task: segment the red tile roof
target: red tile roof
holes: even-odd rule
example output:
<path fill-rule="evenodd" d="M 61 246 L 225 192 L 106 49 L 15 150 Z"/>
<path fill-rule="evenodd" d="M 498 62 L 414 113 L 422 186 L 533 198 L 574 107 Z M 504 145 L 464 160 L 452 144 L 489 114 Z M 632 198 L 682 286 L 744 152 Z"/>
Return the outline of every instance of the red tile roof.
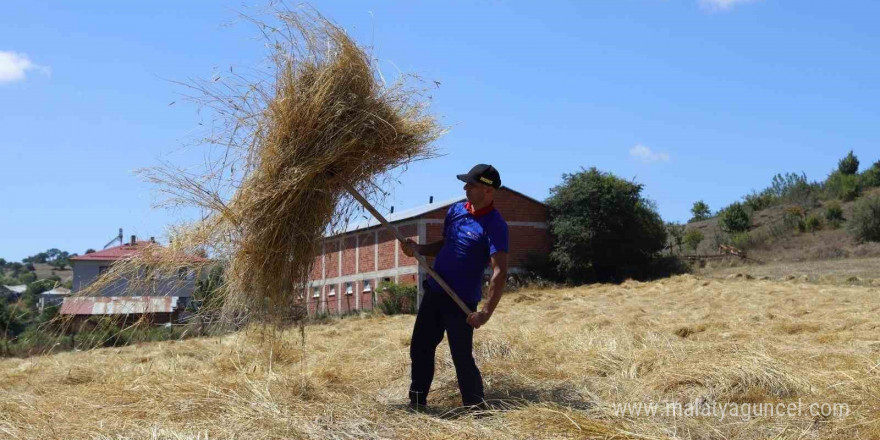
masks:
<path fill-rule="evenodd" d="M 134 245 L 128 243 L 99 251 L 70 258 L 73 261 L 115 261 L 133 256 L 148 246 L 159 246 L 158 244 L 148 241 L 136 241 Z M 192 261 L 208 261 L 207 259 L 195 256 L 186 256 L 186 259 Z"/>

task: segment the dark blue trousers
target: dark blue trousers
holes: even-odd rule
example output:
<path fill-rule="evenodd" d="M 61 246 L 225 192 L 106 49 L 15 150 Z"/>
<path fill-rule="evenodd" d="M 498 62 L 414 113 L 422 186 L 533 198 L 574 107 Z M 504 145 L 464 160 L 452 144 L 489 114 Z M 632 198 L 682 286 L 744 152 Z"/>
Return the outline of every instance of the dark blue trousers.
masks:
<path fill-rule="evenodd" d="M 467 316 L 445 292 L 430 291 L 426 288 L 416 319 L 411 340 L 410 354 L 412 365 L 409 395 L 411 404 L 426 405 L 428 393 L 433 379 L 435 368 L 435 351 L 446 332 L 462 398 L 463 405 L 474 405 L 482 403 L 484 399 L 483 381 L 473 356 L 473 328 L 466 321 Z M 477 303 L 466 303 L 471 310 L 476 310 Z"/>

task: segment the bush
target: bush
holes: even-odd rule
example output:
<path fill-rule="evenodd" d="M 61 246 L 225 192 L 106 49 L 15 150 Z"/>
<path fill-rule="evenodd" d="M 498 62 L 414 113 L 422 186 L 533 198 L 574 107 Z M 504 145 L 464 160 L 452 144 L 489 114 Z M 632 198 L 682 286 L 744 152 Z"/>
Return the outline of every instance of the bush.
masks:
<path fill-rule="evenodd" d="M 861 194 L 862 188 L 862 180 L 859 175 L 851 174 L 845 174 L 838 172 L 833 172 L 828 178 L 825 183 L 826 192 L 830 197 L 839 199 L 845 201 L 851 201 L 855 199 Z"/>
<path fill-rule="evenodd" d="M 868 169 L 863 172 L 861 176 L 862 185 L 865 187 L 880 187 L 880 161 L 877 161 Z"/>
<path fill-rule="evenodd" d="M 835 229 L 839 227 L 845 219 L 843 215 L 843 210 L 840 203 L 836 201 L 832 201 L 827 205 L 825 213 L 825 219 L 830 227 Z"/>
<path fill-rule="evenodd" d="M 669 247 L 671 251 L 680 253 L 682 249 L 685 229 L 685 226 L 679 223 L 673 222 L 669 222 L 666 226 L 668 236 L 670 240 Z"/>
<path fill-rule="evenodd" d="M 763 191 L 769 194 L 774 198 L 774 204 L 785 203 L 791 203 L 808 206 L 815 206 L 818 199 L 818 194 L 820 189 L 820 185 L 816 183 L 809 183 L 804 172 L 800 174 L 794 173 L 778 174 L 773 177 L 771 186 Z"/>
<path fill-rule="evenodd" d="M 704 235 L 699 229 L 693 228 L 687 230 L 684 236 L 683 240 L 686 247 L 693 251 L 697 250 L 698 246 L 704 239 Z"/>
<path fill-rule="evenodd" d="M 688 222 L 693 222 L 705 220 L 711 217 L 711 212 L 709 206 L 702 200 L 700 200 L 696 202 L 695 201 L 691 209 L 692 217 Z"/>
<path fill-rule="evenodd" d="M 768 188 L 760 193 L 754 191 L 750 194 L 744 197 L 744 204 L 750 208 L 753 212 L 765 209 L 777 203 L 777 199 Z"/>
<path fill-rule="evenodd" d="M 822 223 L 820 218 L 816 215 L 811 214 L 805 218 L 804 223 L 804 229 L 808 232 L 814 232 L 822 228 Z"/>
<path fill-rule="evenodd" d="M 801 232 L 805 231 L 805 224 L 804 222 L 806 215 L 804 208 L 800 206 L 794 206 L 792 207 L 786 208 L 783 218 L 784 224 L 791 230 L 797 230 Z"/>
<path fill-rule="evenodd" d="M 858 171 L 859 161 L 855 155 L 854 155 L 852 149 L 848 154 L 838 162 L 838 172 L 845 175 L 855 175 Z"/>
<path fill-rule="evenodd" d="M 643 278 L 650 268 L 653 258 L 664 248 L 667 236 L 663 221 L 650 201 L 641 196 L 643 185 L 624 180 L 612 174 L 600 172 L 595 167 L 572 174 L 563 174 L 563 183 L 553 188 L 547 202 L 550 213 L 550 229 L 557 239 L 550 256 L 561 276 L 570 283 L 578 283 L 596 281 L 622 281 L 628 278 Z"/>
<path fill-rule="evenodd" d="M 721 223 L 722 227 L 726 232 L 734 234 L 748 231 L 751 226 L 751 218 L 750 214 L 741 203 L 735 202 L 723 210 L 721 214 Z"/>
<path fill-rule="evenodd" d="M 871 242 L 880 242 L 880 196 L 875 195 L 856 202 L 850 219 L 848 222 L 849 231 L 858 243 Z"/>
<path fill-rule="evenodd" d="M 730 240 L 730 244 L 735 248 L 741 250 L 745 250 L 749 248 L 753 245 L 753 237 L 747 232 L 740 232 L 731 235 Z"/>
<path fill-rule="evenodd" d="M 20 274 L 18 277 L 18 281 L 23 284 L 28 284 L 33 282 L 36 281 L 36 274 L 33 272 L 25 272 L 27 273 Z"/>
<path fill-rule="evenodd" d="M 528 252 L 523 263 L 523 268 L 526 279 L 539 279 L 551 281 L 559 280 L 558 273 L 556 273 L 553 263 L 547 253 Z"/>
<path fill-rule="evenodd" d="M 408 314 L 415 314 L 417 310 L 417 294 L 418 290 L 415 285 L 403 285 L 390 282 L 384 282 L 379 285 L 379 290 L 382 294 L 379 303 L 379 307 L 382 312 L 387 315 Z"/>
<path fill-rule="evenodd" d="M 644 273 L 643 278 L 648 279 L 657 279 L 691 272 L 692 268 L 687 262 L 676 255 L 665 255 L 663 256 L 655 257 Z"/>

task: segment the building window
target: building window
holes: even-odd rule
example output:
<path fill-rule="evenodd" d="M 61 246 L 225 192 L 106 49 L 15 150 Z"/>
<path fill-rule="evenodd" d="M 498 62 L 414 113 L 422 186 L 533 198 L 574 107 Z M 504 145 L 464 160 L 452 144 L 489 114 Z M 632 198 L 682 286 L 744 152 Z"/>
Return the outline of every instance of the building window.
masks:
<path fill-rule="evenodd" d="M 336 291 L 335 286 L 331 286 L 329 291 L 328 296 L 334 296 L 336 295 Z"/>
<path fill-rule="evenodd" d="M 318 287 L 314 287 L 313 290 L 313 298 L 320 298 L 320 288 Z"/>
<path fill-rule="evenodd" d="M 349 282 L 345 283 L 345 294 L 348 295 L 352 295 L 353 291 L 353 284 L 352 282 Z"/>
<path fill-rule="evenodd" d="M 363 291 L 364 293 L 368 293 L 372 291 L 371 286 L 371 281 L 369 280 L 364 280 L 363 283 Z"/>

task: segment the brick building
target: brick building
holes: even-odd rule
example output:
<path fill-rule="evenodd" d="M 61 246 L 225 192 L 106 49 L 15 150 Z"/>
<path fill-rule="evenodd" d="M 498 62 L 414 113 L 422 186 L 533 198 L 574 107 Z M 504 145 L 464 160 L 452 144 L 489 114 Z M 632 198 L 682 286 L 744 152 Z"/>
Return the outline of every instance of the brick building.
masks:
<path fill-rule="evenodd" d="M 323 239 L 321 254 L 316 257 L 311 274 L 307 293 L 309 312 L 343 313 L 355 310 L 370 309 L 379 296 L 376 286 L 383 281 L 418 284 L 421 299 L 421 281 L 427 276 L 414 259 L 405 255 L 396 239 L 375 220 L 351 226 L 342 233 Z M 529 253 L 546 253 L 550 251 L 551 241 L 547 227 L 547 208 L 543 203 L 503 186 L 496 193 L 494 205 L 508 223 L 509 231 L 509 263 L 511 272 L 519 271 Z M 405 236 L 419 243 L 429 243 L 441 239 L 445 214 L 451 205 L 464 199 L 463 197 L 426 205 L 389 215 L 387 219 Z"/>

